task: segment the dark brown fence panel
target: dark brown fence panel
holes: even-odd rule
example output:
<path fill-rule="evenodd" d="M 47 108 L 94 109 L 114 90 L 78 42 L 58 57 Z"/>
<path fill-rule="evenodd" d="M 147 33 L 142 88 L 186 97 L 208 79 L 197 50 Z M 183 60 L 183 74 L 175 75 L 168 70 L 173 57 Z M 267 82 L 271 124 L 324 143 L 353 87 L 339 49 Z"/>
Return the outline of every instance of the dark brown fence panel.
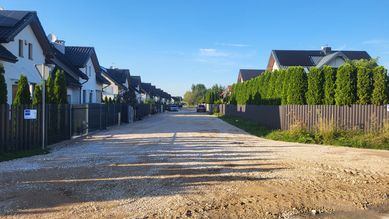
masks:
<path fill-rule="evenodd" d="M 86 134 L 88 129 L 88 105 L 86 104 L 73 104 L 71 110 L 72 116 L 72 135 L 76 136 L 79 135 Z"/>
<path fill-rule="evenodd" d="M 323 125 L 330 125 L 335 127 L 338 129 L 348 130 L 377 131 L 382 129 L 385 123 L 389 123 L 389 115 L 388 106 L 362 105 L 341 106 L 327 105 L 286 105 L 282 106 L 274 105 L 220 105 L 220 112 L 225 115 L 230 116 L 234 116 L 244 118 L 258 123 L 269 128 L 287 130 L 296 125 L 300 125 L 310 130 L 314 130 Z"/>
<path fill-rule="evenodd" d="M 60 142 L 71 138 L 70 117 L 70 106 L 66 104 L 56 105 L 52 104 L 48 104 L 46 107 L 46 113 L 47 111 L 46 117 L 47 143 L 48 145 Z"/>
<path fill-rule="evenodd" d="M 135 106 L 136 119 L 140 120 L 141 119 L 151 114 L 152 112 L 153 105 L 147 104 L 140 104 Z"/>
<path fill-rule="evenodd" d="M 8 139 L 9 133 L 8 134 L 9 128 L 9 106 L 5 104 L 6 105 L 0 105 L 0 152 L 5 152 L 6 150 L 6 148 L 9 143 Z"/>

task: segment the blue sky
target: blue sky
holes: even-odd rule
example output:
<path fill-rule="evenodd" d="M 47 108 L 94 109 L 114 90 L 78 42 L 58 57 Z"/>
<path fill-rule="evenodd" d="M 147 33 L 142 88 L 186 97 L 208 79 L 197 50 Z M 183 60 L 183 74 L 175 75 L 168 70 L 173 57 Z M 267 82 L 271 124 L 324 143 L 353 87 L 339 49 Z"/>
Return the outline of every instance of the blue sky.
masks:
<path fill-rule="evenodd" d="M 132 75 L 141 75 L 142 81 L 150 82 L 174 95 L 182 95 L 194 83 L 204 83 L 207 87 L 216 84 L 228 85 L 235 82 L 240 68 L 265 68 L 272 49 L 318 49 L 323 45 L 328 45 L 335 49 L 354 50 L 367 50 L 372 57 L 379 57 L 382 65 L 389 67 L 389 0 L 349 1 L 277 0 L 273 1 L 243 0 L 236 1 L 220 0 L 132 0 L 125 1 L 75 0 L 52 1 L 43 0 L 0 0 L 0 5 L 6 9 L 37 11 L 46 33 L 54 33 L 68 45 L 95 46 L 101 65 L 108 67 L 112 65 L 121 68 L 129 68 Z"/>

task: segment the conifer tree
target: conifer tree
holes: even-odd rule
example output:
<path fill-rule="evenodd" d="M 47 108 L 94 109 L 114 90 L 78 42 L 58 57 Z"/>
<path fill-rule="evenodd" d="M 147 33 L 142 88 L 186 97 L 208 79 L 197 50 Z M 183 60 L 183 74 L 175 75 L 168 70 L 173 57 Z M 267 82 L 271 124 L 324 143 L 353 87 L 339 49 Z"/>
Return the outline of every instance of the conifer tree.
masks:
<path fill-rule="evenodd" d="M 378 66 L 374 68 L 373 73 L 373 89 L 371 102 L 376 105 L 380 105 L 387 104 L 389 103 L 388 85 L 388 81 L 387 70 L 382 66 Z"/>
<path fill-rule="evenodd" d="M 67 93 L 65 76 L 63 71 L 61 70 L 57 70 L 55 74 L 54 89 L 54 101 L 52 102 L 59 104 L 67 104 Z"/>
<path fill-rule="evenodd" d="M 335 104 L 335 98 L 336 78 L 336 71 L 330 66 L 324 66 L 322 69 L 322 70 L 324 77 L 324 86 L 323 91 L 324 89 L 324 95 L 323 104 L 327 105 L 331 105 Z"/>
<path fill-rule="evenodd" d="M 289 78 L 289 82 L 287 99 L 287 103 L 290 104 L 305 104 L 306 100 L 305 101 L 305 96 L 307 88 L 307 77 L 303 67 L 289 67 L 288 70 L 288 74 L 290 74 Z"/>
<path fill-rule="evenodd" d="M 34 92 L 33 91 L 33 96 L 32 105 L 36 106 L 37 105 L 41 104 L 42 102 L 42 90 L 40 85 L 35 85 Z"/>
<path fill-rule="evenodd" d="M 7 102 L 7 86 L 5 80 L 4 73 L 5 75 L 4 67 L 2 63 L 0 63 L 0 104 L 6 104 Z"/>
<path fill-rule="evenodd" d="M 353 66 L 349 63 L 346 63 L 339 67 L 339 68 L 337 72 L 336 81 L 335 97 L 336 105 L 350 105 L 354 103 L 355 103 L 356 97 L 356 85 L 355 70 Z"/>
<path fill-rule="evenodd" d="M 21 74 L 20 78 L 19 78 L 17 91 L 13 104 L 16 105 L 31 104 L 31 95 L 28 82 L 27 77 L 22 74 Z"/>
<path fill-rule="evenodd" d="M 315 67 L 311 68 L 307 76 L 308 76 L 308 89 L 306 95 L 307 104 L 312 105 L 318 105 L 322 104 L 323 96 L 323 75 L 321 70 Z"/>

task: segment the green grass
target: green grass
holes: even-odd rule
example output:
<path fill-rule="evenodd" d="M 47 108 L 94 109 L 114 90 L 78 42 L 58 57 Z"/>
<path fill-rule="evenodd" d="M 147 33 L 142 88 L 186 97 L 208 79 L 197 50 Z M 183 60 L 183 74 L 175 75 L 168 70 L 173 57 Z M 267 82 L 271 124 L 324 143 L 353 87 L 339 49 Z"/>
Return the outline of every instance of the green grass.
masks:
<path fill-rule="evenodd" d="M 32 156 L 36 155 L 47 154 L 49 153 L 49 150 L 47 149 L 32 149 L 30 150 L 22 151 L 10 152 L 0 153 L 0 162 L 2 161 L 6 161 L 15 159 L 19 158 Z"/>
<path fill-rule="evenodd" d="M 271 130 L 261 126 L 254 122 L 246 120 L 241 118 L 225 116 L 218 117 L 219 118 L 251 134 L 268 139 L 291 142 L 332 145 L 353 147 L 362 148 L 382 149 L 389 150 L 389 130 L 378 133 L 366 133 L 354 131 L 333 131 L 326 133 L 310 132 L 300 128 L 296 128 L 288 131 L 276 130 Z"/>

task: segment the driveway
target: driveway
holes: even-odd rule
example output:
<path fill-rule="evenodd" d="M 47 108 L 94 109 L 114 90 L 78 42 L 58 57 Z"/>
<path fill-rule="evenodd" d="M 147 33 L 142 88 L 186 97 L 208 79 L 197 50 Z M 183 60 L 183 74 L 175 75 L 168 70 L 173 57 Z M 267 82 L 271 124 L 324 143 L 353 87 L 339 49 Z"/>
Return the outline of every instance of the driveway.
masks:
<path fill-rule="evenodd" d="M 384 151 L 278 142 L 252 136 L 212 116 L 185 110 L 177 113 L 166 113 L 152 116 L 142 121 L 101 132 L 82 140 L 78 140 L 68 145 L 55 147 L 50 154 L 31 157 L 0 163 L 0 217 L 31 218 L 183 218 L 303 218 L 320 216 L 322 218 L 382 218 L 389 210 L 389 151 Z"/>

